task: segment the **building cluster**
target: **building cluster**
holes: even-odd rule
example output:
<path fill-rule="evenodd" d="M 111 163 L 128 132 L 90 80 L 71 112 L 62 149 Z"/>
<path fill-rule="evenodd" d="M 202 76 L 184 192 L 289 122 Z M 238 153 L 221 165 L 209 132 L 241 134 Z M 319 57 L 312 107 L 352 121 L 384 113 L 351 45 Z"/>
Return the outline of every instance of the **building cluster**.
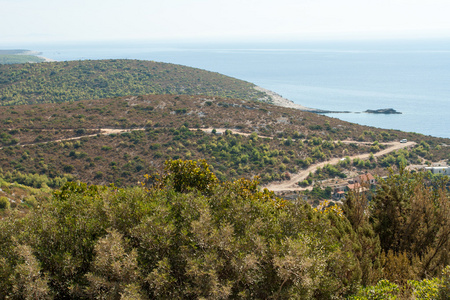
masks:
<path fill-rule="evenodd" d="M 371 189 L 375 188 L 377 184 L 375 177 L 371 173 L 366 173 L 349 180 L 346 184 L 341 184 L 334 186 L 332 196 L 333 200 L 339 201 L 344 199 L 348 192 L 348 191 L 352 190 L 361 193 L 366 192 Z M 450 166 L 446 165 L 436 165 L 434 166 L 416 168 L 416 170 L 422 170 L 431 172 L 433 174 L 439 174 L 443 175 L 450 176 Z"/>
<path fill-rule="evenodd" d="M 345 199 L 346 194 L 351 190 L 355 191 L 359 193 L 366 192 L 377 185 L 376 180 L 373 175 L 369 173 L 364 173 L 366 174 L 359 175 L 350 180 L 345 184 L 338 185 L 334 187 L 332 196 L 333 200 L 337 200 L 337 201 Z"/>

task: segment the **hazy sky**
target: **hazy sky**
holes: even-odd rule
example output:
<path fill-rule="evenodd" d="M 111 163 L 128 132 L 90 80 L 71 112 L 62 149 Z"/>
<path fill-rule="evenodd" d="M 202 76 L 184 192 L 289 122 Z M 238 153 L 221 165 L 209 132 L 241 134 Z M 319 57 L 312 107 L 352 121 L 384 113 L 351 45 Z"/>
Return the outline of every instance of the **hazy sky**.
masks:
<path fill-rule="evenodd" d="M 0 0 L 0 44 L 47 41 L 118 40 L 128 39 L 151 40 L 177 40 L 181 39 L 196 40 L 293 40 L 317 38 L 374 38 L 397 37 L 450 37 L 450 0 L 125 0 Z"/>

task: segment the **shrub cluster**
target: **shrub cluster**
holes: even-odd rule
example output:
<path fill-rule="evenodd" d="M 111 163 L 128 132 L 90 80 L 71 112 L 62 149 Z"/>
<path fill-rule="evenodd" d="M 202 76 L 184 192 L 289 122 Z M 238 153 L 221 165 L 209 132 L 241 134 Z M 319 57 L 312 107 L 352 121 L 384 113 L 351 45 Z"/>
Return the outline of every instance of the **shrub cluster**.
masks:
<path fill-rule="evenodd" d="M 394 285 L 376 282 L 386 275 L 387 264 L 395 265 L 393 261 L 383 256 L 383 251 L 392 248 L 394 261 L 405 249 L 407 265 L 411 265 L 408 254 L 410 250 L 421 262 L 422 269 L 402 279 L 420 280 L 429 274 L 438 275 L 446 262 L 441 247 L 442 243 L 448 246 L 447 219 L 438 219 L 445 230 L 431 228 L 422 257 L 418 247 L 394 246 L 387 239 L 379 240 L 388 226 L 383 223 L 382 214 L 373 215 L 374 227 L 366 214 L 366 202 L 355 196 L 344 207 L 345 216 L 337 207 L 313 209 L 305 203 L 294 204 L 280 199 L 267 190 L 258 190 L 258 181 L 244 180 L 220 182 L 210 170 L 205 161 L 175 161 L 166 161 L 164 173 L 147 176 L 141 187 L 122 189 L 68 182 L 47 201 L 42 203 L 24 217 L 11 216 L 0 221 L 0 298 L 35 299 L 168 299 L 221 299 L 236 298 L 259 299 L 339 299 L 357 295 L 364 298 L 371 285 L 396 291 Z M 425 208 L 431 219 L 444 214 L 426 204 L 412 211 L 417 215 Z M 409 282 L 414 293 L 427 286 L 427 281 Z M 439 293 L 445 286 L 445 278 L 432 282 Z M 372 212 L 377 212 L 387 194 L 381 193 Z M 398 216 L 406 219 L 398 223 L 406 225 L 410 206 L 405 206 L 405 211 Z M 404 175 L 395 178 L 398 187 L 402 187 Z M 406 227 L 396 226 L 402 234 L 406 234 Z M 401 266 L 394 274 L 398 274 L 406 266 Z"/>

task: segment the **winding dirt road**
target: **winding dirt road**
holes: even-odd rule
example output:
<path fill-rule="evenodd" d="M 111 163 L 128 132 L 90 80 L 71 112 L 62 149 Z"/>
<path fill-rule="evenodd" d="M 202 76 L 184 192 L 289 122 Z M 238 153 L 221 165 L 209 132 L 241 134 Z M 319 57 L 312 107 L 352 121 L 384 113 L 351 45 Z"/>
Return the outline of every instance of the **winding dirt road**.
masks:
<path fill-rule="evenodd" d="M 144 130 L 144 128 L 124 129 L 116 129 L 102 128 L 98 133 L 80 136 L 65 138 L 58 139 L 41 142 L 31 143 L 21 144 L 17 144 L 17 145 L 22 147 L 29 146 L 45 144 L 53 142 L 60 142 L 65 141 L 76 140 L 88 137 L 93 137 L 98 135 L 98 134 L 102 135 L 117 134 L 125 132 L 128 132 L 136 130 Z M 5 147 L 0 147 L 0 150 L 4 148 Z"/>
<path fill-rule="evenodd" d="M 312 173 L 319 168 L 323 168 L 327 164 L 333 165 L 338 163 L 343 158 L 335 158 L 330 160 L 322 162 L 312 165 L 306 169 L 299 172 L 290 176 L 292 177 L 288 180 L 280 182 L 276 182 L 270 183 L 264 187 L 270 190 L 275 192 L 286 191 L 298 191 L 305 190 L 305 188 L 299 187 L 296 183 L 306 179 L 310 172 Z M 389 147 L 376 153 L 373 153 L 374 157 L 378 157 L 400 149 L 410 147 L 415 145 L 415 142 L 408 142 L 404 143 L 396 142 L 389 143 L 383 143 L 384 145 L 388 145 Z M 370 153 L 365 153 L 363 154 L 355 155 L 350 157 L 351 161 L 356 158 L 363 159 L 367 159 L 370 157 Z"/>
<path fill-rule="evenodd" d="M 322 162 L 312 165 L 305 170 L 302 170 L 295 174 L 291 176 L 290 180 L 279 182 L 273 182 L 263 187 L 275 192 L 288 191 L 299 191 L 304 190 L 309 188 L 303 188 L 297 185 L 297 183 L 306 179 L 310 172 L 312 173 L 319 168 L 323 168 L 326 164 L 335 165 L 344 158 L 335 158 L 330 160 Z M 384 145 L 388 146 L 387 148 L 378 152 L 373 153 L 374 157 L 379 157 L 397 150 L 414 146 L 417 143 L 413 142 L 408 142 L 404 143 L 396 142 L 391 142 L 389 143 L 380 143 L 380 145 Z M 246 136 L 251 135 L 248 133 L 244 133 L 237 130 L 222 128 L 215 128 L 216 132 L 222 134 L 227 130 L 229 130 L 234 134 L 238 134 Z M 350 156 L 348 157 L 352 160 L 356 158 L 362 159 L 364 160 L 370 157 L 371 153 L 366 153 Z M 362 142 L 345 140 L 341 143 L 351 144 L 349 143 L 369 145 L 374 144 L 371 142 Z M 202 131 L 211 133 L 214 128 L 201 128 Z M 273 139 L 273 137 L 263 136 L 257 136 L 263 138 L 268 138 Z M 196 130 L 198 129 L 191 128 L 191 130 Z"/>
<path fill-rule="evenodd" d="M 290 179 L 282 182 L 273 182 L 263 187 L 275 192 L 288 191 L 298 191 L 305 190 L 305 188 L 299 187 L 297 183 L 306 179 L 310 172 L 312 173 L 319 168 L 323 168 L 326 164 L 334 165 L 344 158 L 336 158 L 329 160 L 312 165 L 306 169 L 292 175 Z M 96 136 L 99 134 L 103 135 L 116 134 L 138 130 L 145 130 L 145 128 L 122 129 L 102 128 L 98 133 L 80 136 L 35 143 L 27 144 L 21 144 L 22 147 L 48 143 L 53 142 L 58 142 L 72 140 L 77 140 L 83 138 Z M 395 142 L 389 143 L 379 143 L 388 146 L 388 148 L 372 154 L 376 157 L 382 156 L 402 148 L 412 147 L 417 143 L 413 142 L 407 142 L 405 143 Z M 230 130 L 234 134 L 238 134 L 246 136 L 251 135 L 248 133 L 244 133 L 237 130 L 221 128 L 215 128 L 216 132 L 223 134 L 226 130 Z M 348 157 L 352 160 L 356 158 L 363 159 L 367 159 L 370 157 L 370 153 L 365 153 Z M 367 144 L 372 144 L 372 143 L 352 141 L 341 141 L 344 143 Z M 207 132 L 212 132 L 213 128 L 201 128 L 202 131 Z M 274 137 L 262 136 L 257 136 L 261 138 L 272 138 Z M 190 128 L 190 130 L 197 130 L 197 128 Z M 4 148 L 1 146 L 0 150 Z"/>

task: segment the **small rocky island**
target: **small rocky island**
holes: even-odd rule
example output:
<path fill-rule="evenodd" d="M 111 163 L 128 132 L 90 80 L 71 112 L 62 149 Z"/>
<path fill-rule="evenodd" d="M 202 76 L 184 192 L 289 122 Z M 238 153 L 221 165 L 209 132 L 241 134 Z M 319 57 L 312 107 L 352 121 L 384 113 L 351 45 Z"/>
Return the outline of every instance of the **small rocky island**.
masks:
<path fill-rule="evenodd" d="M 365 111 L 365 113 L 380 114 L 402 114 L 401 112 L 395 111 L 397 110 L 390 108 L 386 108 L 388 109 L 384 109 L 370 110 L 369 109 Z"/>

